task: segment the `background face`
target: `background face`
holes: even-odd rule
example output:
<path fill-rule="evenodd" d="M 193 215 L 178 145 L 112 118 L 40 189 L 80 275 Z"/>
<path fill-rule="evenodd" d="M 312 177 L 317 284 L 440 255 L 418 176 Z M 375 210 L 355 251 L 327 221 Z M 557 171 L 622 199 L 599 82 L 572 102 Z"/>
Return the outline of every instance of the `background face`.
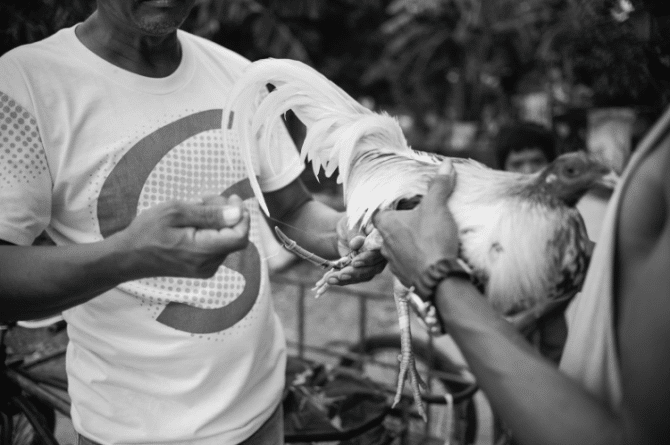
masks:
<path fill-rule="evenodd" d="M 504 169 L 507 171 L 522 173 L 534 173 L 538 171 L 548 164 L 548 160 L 540 148 L 529 148 L 518 151 L 511 151 L 505 163 Z"/>

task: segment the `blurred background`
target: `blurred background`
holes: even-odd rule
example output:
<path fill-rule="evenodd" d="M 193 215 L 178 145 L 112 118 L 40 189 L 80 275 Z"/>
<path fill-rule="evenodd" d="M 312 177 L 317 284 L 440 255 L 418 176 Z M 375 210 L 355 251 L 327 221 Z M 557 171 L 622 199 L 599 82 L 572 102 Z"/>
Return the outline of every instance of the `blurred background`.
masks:
<path fill-rule="evenodd" d="M 669 39 L 662 39 L 663 30 L 649 19 L 649 13 L 669 8 L 663 0 L 235 0 L 199 0 L 184 28 L 232 49 L 252 60 L 268 57 L 297 59 L 314 67 L 368 107 L 398 116 L 413 149 L 474 158 L 495 167 L 493 144 L 501 128 L 519 121 L 532 121 L 549 129 L 556 139 L 558 153 L 592 148 L 605 144 L 624 161 L 640 137 L 670 100 L 670 91 L 662 80 L 670 78 Z M 2 3 L 0 13 L 1 28 L 0 54 L 16 46 L 44 38 L 59 29 L 80 22 L 93 10 L 94 0 L 27 0 Z M 304 130 L 294 117 L 288 116 L 288 126 L 299 145 Z M 305 177 L 312 187 L 317 187 L 313 178 Z M 327 180 L 318 187 L 332 186 Z"/>

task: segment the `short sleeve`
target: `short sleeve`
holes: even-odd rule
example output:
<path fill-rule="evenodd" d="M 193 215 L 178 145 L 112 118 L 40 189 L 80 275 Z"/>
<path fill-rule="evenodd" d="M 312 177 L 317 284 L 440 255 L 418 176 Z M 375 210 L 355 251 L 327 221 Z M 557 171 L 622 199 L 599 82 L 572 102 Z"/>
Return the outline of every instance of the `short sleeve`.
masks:
<path fill-rule="evenodd" d="M 20 245 L 29 245 L 49 224 L 51 212 L 51 198 L 52 182 L 36 118 L 30 109 L 30 99 L 29 90 L 23 81 L 23 76 L 12 60 L 4 56 L 0 61 L 0 239 Z"/>
<path fill-rule="evenodd" d="M 276 133 L 268 156 L 261 155 L 259 160 L 260 166 L 260 171 L 259 184 L 263 192 L 270 192 L 278 190 L 286 186 L 298 177 L 304 169 L 304 164 L 300 158 L 298 151 L 284 124 L 278 123 Z"/>

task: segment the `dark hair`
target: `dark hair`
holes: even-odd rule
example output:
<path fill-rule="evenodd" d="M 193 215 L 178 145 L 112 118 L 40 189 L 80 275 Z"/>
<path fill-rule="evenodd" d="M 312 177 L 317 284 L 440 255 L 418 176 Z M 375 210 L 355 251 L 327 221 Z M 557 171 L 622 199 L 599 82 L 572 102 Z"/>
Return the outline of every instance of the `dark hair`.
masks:
<path fill-rule="evenodd" d="M 539 148 L 545 155 L 549 163 L 557 157 L 555 138 L 550 130 L 539 124 L 528 122 L 521 122 L 516 124 L 502 128 L 498 134 L 495 146 L 495 155 L 497 164 L 499 169 L 504 169 L 506 161 L 511 152 L 516 152 L 532 148 Z"/>

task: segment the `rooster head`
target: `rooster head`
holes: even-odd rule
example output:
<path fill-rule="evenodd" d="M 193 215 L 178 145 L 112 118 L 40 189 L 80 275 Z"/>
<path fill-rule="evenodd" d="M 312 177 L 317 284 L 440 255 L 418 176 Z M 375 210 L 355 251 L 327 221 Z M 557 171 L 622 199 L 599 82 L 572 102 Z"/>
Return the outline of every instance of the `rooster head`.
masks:
<path fill-rule="evenodd" d="M 584 152 L 572 152 L 561 155 L 545 168 L 537 174 L 536 185 L 541 192 L 569 206 L 574 206 L 592 187 L 598 185 L 612 189 L 616 182 L 616 175 L 613 171 Z"/>

